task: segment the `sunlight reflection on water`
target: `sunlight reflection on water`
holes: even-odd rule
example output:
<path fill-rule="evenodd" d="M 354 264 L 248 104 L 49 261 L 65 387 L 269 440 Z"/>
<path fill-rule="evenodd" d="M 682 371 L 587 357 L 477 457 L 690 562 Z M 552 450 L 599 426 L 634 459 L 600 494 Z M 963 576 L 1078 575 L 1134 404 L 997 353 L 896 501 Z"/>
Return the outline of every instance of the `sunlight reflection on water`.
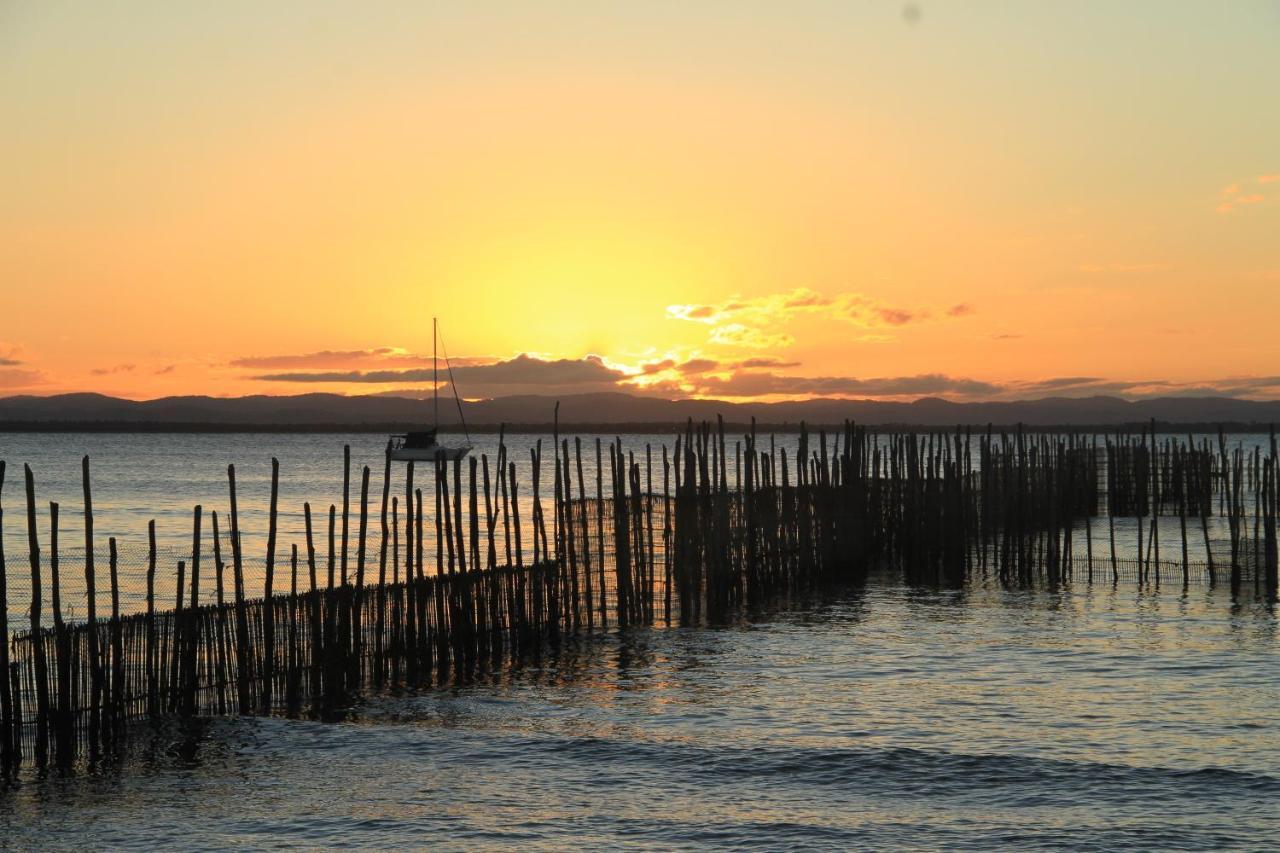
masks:
<path fill-rule="evenodd" d="M 827 600 L 804 602 L 781 614 L 720 629 L 647 629 L 579 640 L 556 663 L 456 689 L 371 699 L 343 724 L 276 719 L 215 721 L 189 744 L 170 732 L 115 770 L 59 781 L 26 780 L 4 809 L 4 838 L 15 846 L 110 845 L 477 846 L 626 845 L 691 848 L 722 843 L 744 846 L 917 847 L 956 846 L 1212 848 L 1261 845 L 1280 828 L 1280 741 L 1273 722 L 1280 699 L 1275 616 L 1260 604 L 1233 609 L 1222 591 L 1144 593 L 1100 588 L 1052 594 L 976 589 L 957 594 L 876 585 Z"/>

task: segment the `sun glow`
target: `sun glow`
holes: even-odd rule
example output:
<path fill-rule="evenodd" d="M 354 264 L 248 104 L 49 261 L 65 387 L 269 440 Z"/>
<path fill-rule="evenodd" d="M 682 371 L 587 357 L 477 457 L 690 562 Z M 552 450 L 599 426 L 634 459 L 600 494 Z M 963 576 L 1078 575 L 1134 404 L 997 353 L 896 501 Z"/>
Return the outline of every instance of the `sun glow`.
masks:
<path fill-rule="evenodd" d="M 136 398 L 188 393 L 374 393 L 428 387 L 414 370 L 431 351 L 431 316 L 441 316 L 449 355 L 495 365 L 532 353 L 551 368 L 520 362 L 492 383 L 473 371 L 474 395 L 595 389 L 738 397 L 913 393 L 999 396 L 1073 387 L 1082 393 L 1204 389 L 1266 396 L 1280 349 L 1270 321 L 1280 309 L 1275 146 L 1280 116 L 1254 108 L 1256 81 L 1280 76 L 1265 23 L 1242 7 L 1218 20 L 1211 38 L 1191 8 L 1168 10 L 1156 21 L 1134 9 L 1080 9 L 1068 24 L 1033 6 L 999 11 L 942 3 L 912 24 L 888 7 L 803 4 L 793 11 L 638 8 L 537 13 L 496 3 L 473 9 L 315 10 L 285 2 L 267 12 L 248 7 L 61 16 L 38 7 L 6 12 L 7 69 L 0 83 L 12 120 L 0 141 L 0 283 L 7 323 L 0 335 L 0 394 L 91 390 Z M 252 357 L 274 357 L 279 367 L 259 370 Z M 1153 79 L 1177 99 L 1151 97 Z"/>

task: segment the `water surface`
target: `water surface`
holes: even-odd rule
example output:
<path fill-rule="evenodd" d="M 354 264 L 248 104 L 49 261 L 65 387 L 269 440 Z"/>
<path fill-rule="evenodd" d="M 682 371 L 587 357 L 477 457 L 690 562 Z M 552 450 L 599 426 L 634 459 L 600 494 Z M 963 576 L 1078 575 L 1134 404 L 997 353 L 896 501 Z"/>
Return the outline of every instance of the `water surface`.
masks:
<path fill-rule="evenodd" d="M 653 628 L 572 643 L 559 662 L 461 688 L 371 699 L 340 724 L 281 719 L 216 721 L 191 742 L 170 731 L 120 766 L 61 780 L 26 779 L 0 809 L 0 836 L 17 848 L 222 846 L 353 847 L 625 846 L 692 849 L 715 845 L 750 847 L 1038 849 L 1259 849 L 1280 832 L 1280 767 L 1278 643 L 1274 615 L 1260 604 L 1233 608 L 1221 591 L 1144 593 L 1106 588 L 1045 593 L 982 590 L 954 594 L 874 585 L 779 613 L 718 628 Z"/>
<path fill-rule="evenodd" d="M 303 848 L 494 847 L 820 848 L 1253 849 L 1268 847 L 1280 828 L 1280 673 L 1275 615 L 1268 607 L 1199 585 L 1139 591 L 1126 583 L 1069 586 L 1059 592 L 933 591 L 880 583 L 715 627 L 642 629 L 578 639 L 553 661 L 458 688 L 370 698 L 341 723 L 277 719 L 205 720 L 192 731 L 136 729 L 132 754 L 120 762 L 63 778 L 41 778 L 28 768 L 19 787 L 0 796 L 0 845 L 21 849 L 274 846 Z M 226 513 L 226 464 L 237 463 L 246 549 L 263 549 L 270 457 L 281 459 L 281 543 L 301 542 L 304 500 L 320 515 L 341 499 L 341 445 L 351 443 L 354 469 L 370 464 L 379 498 L 382 436 L 0 435 L 0 456 L 10 461 L 3 528 L 9 559 L 11 620 L 20 625 L 26 561 L 21 462 L 35 468 L 43 526 L 49 499 L 62 502 L 64 548 L 80 538 L 79 455 L 92 456 L 99 543 L 114 534 L 128 557 L 121 570 L 126 610 L 139 605 L 142 576 L 137 555 L 152 517 L 165 547 L 188 548 L 193 504 Z M 508 437 L 527 497 L 529 435 Z M 662 436 L 623 437 L 639 456 L 650 442 L 659 472 Z M 594 437 L 586 437 L 585 476 L 590 492 L 595 478 Z M 63 600 L 74 618 L 78 604 L 73 578 Z M 497 437 L 485 436 L 478 450 L 494 458 Z M 548 464 L 542 472 L 544 497 L 553 489 Z"/>

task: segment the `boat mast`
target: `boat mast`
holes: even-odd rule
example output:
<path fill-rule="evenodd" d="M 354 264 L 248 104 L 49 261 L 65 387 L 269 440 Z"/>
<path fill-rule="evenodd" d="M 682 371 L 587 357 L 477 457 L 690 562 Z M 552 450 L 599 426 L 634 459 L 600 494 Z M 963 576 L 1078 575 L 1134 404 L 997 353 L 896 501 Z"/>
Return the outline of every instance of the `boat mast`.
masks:
<path fill-rule="evenodd" d="M 438 338 L 438 318 L 433 317 L 433 394 L 434 426 L 437 431 L 439 425 L 438 406 L 438 369 L 437 350 L 438 346 L 437 342 Z"/>

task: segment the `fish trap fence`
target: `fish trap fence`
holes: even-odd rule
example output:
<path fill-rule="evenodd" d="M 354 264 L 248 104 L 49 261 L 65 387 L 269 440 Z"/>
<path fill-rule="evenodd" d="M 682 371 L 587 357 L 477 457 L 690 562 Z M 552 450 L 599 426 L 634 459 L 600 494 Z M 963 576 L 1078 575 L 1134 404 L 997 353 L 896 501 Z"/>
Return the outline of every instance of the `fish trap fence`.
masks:
<path fill-rule="evenodd" d="M 958 587 L 982 577 L 1010 586 L 1196 578 L 1276 599 L 1277 453 L 1251 459 L 1219 449 L 1219 538 L 1179 500 L 1179 540 L 1162 539 L 1154 514 L 1100 541 L 1092 533 L 1103 469 L 1093 443 L 1082 437 L 972 436 L 966 433 L 872 435 L 850 423 L 835 435 L 802 433 L 794 455 L 749 433 L 729 443 L 722 424 L 688 425 L 671 452 L 635 454 L 596 442 L 595 484 L 583 478 L 581 442 L 565 440 L 532 451 L 525 481 L 507 452 L 393 472 L 389 454 L 374 501 L 370 468 L 354 478 L 344 455 L 343 538 L 319 535 L 307 504 L 303 541 L 283 543 L 278 534 L 278 466 L 273 460 L 267 550 L 259 561 L 240 548 L 234 467 L 228 469 L 228 505 L 222 515 L 194 508 L 190 548 L 157 548 L 152 527 L 147 549 L 95 543 L 88 459 L 84 460 L 86 547 L 77 553 L 59 548 L 53 516 L 47 553 L 42 543 L 33 471 L 26 469 L 26 593 L 15 584 L 13 600 L 26 602 L 25 627 L 11 630 L 9 581 L 23 561 L 5 557 L 0 597 L 0 732 L 0 766 L 11 772 L 24 762 L 70 764 L 121 745 L 133 721 L 170 715 L 331 713 L 372 690 L 462 682 L 478 673 L 543 659 L 569 634 L 659 623 L 717 622 L 795 594 L 863 583 L 873 577 Z M 1200 522 L 1206 560 L 1193 561 L 1189 534 Z M 542 465 L 554 468 L 554 493 L 540 493 Z"/>

